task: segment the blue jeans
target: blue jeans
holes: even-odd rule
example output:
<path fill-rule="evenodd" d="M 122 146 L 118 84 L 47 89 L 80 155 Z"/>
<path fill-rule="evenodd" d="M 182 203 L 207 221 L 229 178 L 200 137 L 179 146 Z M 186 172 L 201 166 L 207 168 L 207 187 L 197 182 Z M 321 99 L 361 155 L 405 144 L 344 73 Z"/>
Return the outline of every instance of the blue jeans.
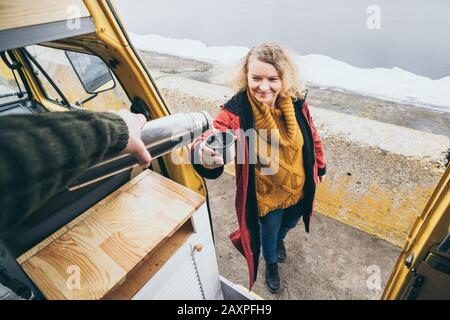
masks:
<path fill-rule="evenodd" d="M 298 212 L 291 212 L 291 214 L 287 214 L 284 209 L 277 209 L 270 212 L 261 218 L 260 219 L 260 229 L 261 241 L 263 256 L 267 264 L 268 263 L 273 263 L 277 261 L 277 241 L 282 240 L 285 238 L 290 229 L 294 228 L 297 224 L 300 218 Z"/>

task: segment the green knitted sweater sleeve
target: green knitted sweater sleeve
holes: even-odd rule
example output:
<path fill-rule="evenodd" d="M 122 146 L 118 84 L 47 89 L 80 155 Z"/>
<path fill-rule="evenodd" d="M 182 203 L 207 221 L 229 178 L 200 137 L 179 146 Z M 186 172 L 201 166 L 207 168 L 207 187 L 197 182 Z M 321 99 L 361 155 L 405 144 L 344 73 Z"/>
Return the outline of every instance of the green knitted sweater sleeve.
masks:
<path fill-rule="evenodd" d="M 79 175 L 88 167 L 111 155 L 116 154 L 125 148 L 128 140 L 128 127 L 121 117 L 115 114 L 106 112 L 72 111 L 68 112 L 58 112 L 24 115 L 12 115 L 0 117 L 0 233 L 21 222 L 58 192 L 64 188 L 66 184 Z"/>

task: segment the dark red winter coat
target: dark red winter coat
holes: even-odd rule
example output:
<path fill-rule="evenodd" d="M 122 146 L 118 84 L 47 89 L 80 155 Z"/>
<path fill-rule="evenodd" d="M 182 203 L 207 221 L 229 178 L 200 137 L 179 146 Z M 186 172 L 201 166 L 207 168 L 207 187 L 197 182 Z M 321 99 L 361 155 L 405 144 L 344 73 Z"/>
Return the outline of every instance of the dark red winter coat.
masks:
<path fill-rule="evenodd" d="M 235 205 L 239 229 L 233 232 L 230 236 L 232 243 L 246 258 L 249 270 L 250 282 L 250 289 L 252 288 L 257 276 L 260 248 L 259 220 L 256 197 L 255 184 L 255 164 L 249 164 L 248 138 L 241 133 L 254 128 L 254 122 L 252 110 L 246 91 L 240 91 L 226 103 L 214 121 L 214 127 L 222 131 L 233 130 L 237 136 L 237 144 L 244 147 L 240 150 L 245 150 L 245 160 L 242 165 L 235 163 L 237 188 L 235 201 Z M 303 217 L 306 232 L 309 232 L 309 224 L 313 209 L 313 204 L 318 177 L 326 174 L 326 168 L 323 149 L 311 117 L 306 99 L 293 101 L 297 121 L 303 135 L 304 144 L 302 149 L 305 175 L 305 183 L 304 198 L 296 205 L 289 208 Z M 223 173 L 224 166 L 210 170 L 200 165 L 194 158 L 198 155 L 200 144 L 211 132 L 207 132 L 193 144 L 191 155 L 195 170 L 202 176 L 209 179 L 215 179 Z"/>

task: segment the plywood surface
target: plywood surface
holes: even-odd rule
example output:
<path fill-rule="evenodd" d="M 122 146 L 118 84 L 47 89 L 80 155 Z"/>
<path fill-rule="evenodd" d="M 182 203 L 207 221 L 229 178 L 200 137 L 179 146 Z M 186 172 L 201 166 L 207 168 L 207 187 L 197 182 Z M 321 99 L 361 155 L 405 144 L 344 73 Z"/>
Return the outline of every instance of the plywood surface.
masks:
<path fill-rule="evenodd" d="M 86 17 L 90 15 L 82 0 L 41 0 L 37 2 L 33 2 L 28 0 L 0 0 L 0 30 L 4 30 L 36 25 L 79 18 Z"/>
<path fill-rule="evenodd" d="M 87 211 L 82 215 L 18 259 L 25 271 L 48 299 L 100 299 L 122 285 L 130 274 L 165 240 L 170 238 L 192 215 L 205 201 L 204 197 L 182 186 L 151 171 L 147 170 Z"/>

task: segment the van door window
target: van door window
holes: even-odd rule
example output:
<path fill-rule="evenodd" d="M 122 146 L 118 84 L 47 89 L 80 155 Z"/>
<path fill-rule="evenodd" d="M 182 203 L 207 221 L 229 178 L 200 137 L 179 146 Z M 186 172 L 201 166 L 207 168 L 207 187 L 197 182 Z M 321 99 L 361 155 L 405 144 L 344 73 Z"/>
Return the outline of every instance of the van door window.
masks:
<path fill-rule="evenodd" d="M 120 84 L 111 72 L 115 85 L 112 89 L 93 94 L 92 92 L 88 92 L 80 81 L 79 74 L 76 73 L 74 67 L 71 63 L 68 58 L 72 52 L 53 48 L 36 45 L 26 47 L 26 49 L 51 78 L 53 81 L 63 93 L 71 105 L 95 111 L 104 111 L 113 109 L 130 108 L 130 101 Z M 55 91 L 47 81 L 41 81 L 48 98 L 60 102 L 56 97 Z M 37 76 L 41 78 L 45 78 L 41 75 Z M 79 55 L 86 55 L 82 54 L 75 53 Z"/>

